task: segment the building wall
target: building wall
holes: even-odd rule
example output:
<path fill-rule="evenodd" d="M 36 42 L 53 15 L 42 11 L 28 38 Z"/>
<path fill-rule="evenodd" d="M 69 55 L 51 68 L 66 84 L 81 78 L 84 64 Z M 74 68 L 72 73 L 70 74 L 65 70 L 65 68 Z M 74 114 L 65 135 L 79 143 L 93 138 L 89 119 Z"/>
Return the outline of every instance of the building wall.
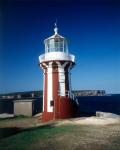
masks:
<path fill-rule="evenodd" d="M 27 102 L 30 101 L 34 101 L 32 103 L 33 107 L 31 107 L 32 111 L 31 109 L 32 113 L 32 115 L 34 115 L 38 113 L 42 112 L 42 102 L 43 104 L 42 96 L 41 98 L 37 98 L 33 99 L 35 98 L 31 99 L 33 98 L 29 99 L 20 99 L 18 100 L 14 99 L 10 99 L 4 98 L 6 99 L 0 99 L 0 114 L 5 113 L 13 114 L 14 112 L 14 105 L 15 101 L 21 101 L 22 102 L 23 101 L 26 106 L 26 100 Z M 27 109 L 30 107 L 26 108 L 28 107 L 25 108 L 27 112 Z M 20 104 L 21 105 L 19 102 L 18 106 Z M 22 113 L 21 111 L 20 115 Z M 22 112 L 22 109 L 21 110 Z"/>
<path fill-rule="evenodd" d="M 31 116 L 33 115 L 33 108 L 32 104 L 33 106 L 33 101 L 14 101 L 14 114 L 17 115 Z"/>

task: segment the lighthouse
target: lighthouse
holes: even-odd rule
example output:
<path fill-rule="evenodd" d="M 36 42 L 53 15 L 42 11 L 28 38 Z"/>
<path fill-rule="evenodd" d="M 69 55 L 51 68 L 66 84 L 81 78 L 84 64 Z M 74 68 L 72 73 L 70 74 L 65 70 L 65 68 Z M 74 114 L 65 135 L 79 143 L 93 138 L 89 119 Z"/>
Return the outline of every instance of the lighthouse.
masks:
<path fill-rule="evenodd" d="M 41 69 L 42 67 L 43 73 L 43 106 L 42 119 L 43 121 L 47 121 L 57 119 L 63 119 L 67 118 L 74 117 L 75 113 L 76 105 L 73 95 L 71 91 L 71 76 L 70 72 L 73 67 L 75 64 L 75 56 L 70 54 L 68 50 L 68 43 L 66 38 L 62 36 L 58 33 L 58 28 L 56 24 L 55 23 L 54 31 L 54 35 L 53 35 L 48 38 L 44 40 L 45 48 L 45 53 L 39 56 L 39 61 Z"/>

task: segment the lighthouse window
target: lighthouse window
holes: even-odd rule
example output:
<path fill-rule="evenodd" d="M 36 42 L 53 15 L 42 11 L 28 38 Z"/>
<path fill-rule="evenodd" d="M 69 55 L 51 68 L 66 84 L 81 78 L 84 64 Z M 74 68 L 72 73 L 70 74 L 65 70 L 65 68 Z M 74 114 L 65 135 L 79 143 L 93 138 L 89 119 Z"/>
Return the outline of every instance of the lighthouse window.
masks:
<path fill-rule="evenodd" d="M 50 106 L 54 106 L 54 101 L 52 99 L 50 102 Z"/>
<path fill-rule="evenodd" d="M 53 52 L 54 50 L 54 39 L 52 39 L 48 41 L 48 52 Z"/>
<path fill-rule="evenodd" d="M 59 51 L 59 42 L 55 42 L 55 51 Z"/>
<path fill-rule="evenodd" d="M 64 51 L 63 42 L 60 42 L 59 46 L 60 44 L 60 51 Z"/>
<path fill-rule="evenodd" d="M 63 39 L 51 39 L 49 40 L 48 40 L 46 44 L 46 48 L 47 50 L 45 51 L 50 52 L 67 52 L 67 44 L 65 40 Z"/>

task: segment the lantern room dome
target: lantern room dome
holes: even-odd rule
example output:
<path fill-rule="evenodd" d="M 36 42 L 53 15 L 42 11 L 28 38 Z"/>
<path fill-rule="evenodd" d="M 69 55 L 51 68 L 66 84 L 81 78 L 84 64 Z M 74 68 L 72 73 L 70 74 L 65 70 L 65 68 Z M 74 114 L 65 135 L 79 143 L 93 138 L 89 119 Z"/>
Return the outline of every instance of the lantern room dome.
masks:
<path fill-rule="evenodd" d="M 66 38 L 65 38 L 62 36 L 58 34 L 58 29 L 56 23 L 55 25 L 54 32 L 55 32 L 53 36 L 51 36 L 48 38 L 44 40 L 45 48 L 45 53 L 54 52 L 61 52 L 68 53 L 68 46 Z"/>

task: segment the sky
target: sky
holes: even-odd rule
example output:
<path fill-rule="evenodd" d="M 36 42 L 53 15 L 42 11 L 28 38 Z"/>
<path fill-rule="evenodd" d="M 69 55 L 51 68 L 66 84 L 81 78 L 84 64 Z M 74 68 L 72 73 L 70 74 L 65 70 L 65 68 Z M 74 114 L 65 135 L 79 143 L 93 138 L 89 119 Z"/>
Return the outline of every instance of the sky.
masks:
<path fill-rule="evenodd" d="M 120 93 L 120 5 L 119 1 L 115 0 L 103 0 L 93 1 L 81 0 L 35 0 L 5 0 L 0 2 L 0 93 L 4 93 L 39 90 L 42 90 L 43 84 L 43 74 L 42 70 L 39 66 L 38 56 L 44 53 L 44 39 L 54 34 L 54 24 L 57 18 L 58 29 L 59 34 L 67 38 L 69 45 L 69 53 L 75 55 L 76 59 L 76 64 L 71 71 L 72 89 L 75 90 L 106 90 L 107 93 Z"/>

